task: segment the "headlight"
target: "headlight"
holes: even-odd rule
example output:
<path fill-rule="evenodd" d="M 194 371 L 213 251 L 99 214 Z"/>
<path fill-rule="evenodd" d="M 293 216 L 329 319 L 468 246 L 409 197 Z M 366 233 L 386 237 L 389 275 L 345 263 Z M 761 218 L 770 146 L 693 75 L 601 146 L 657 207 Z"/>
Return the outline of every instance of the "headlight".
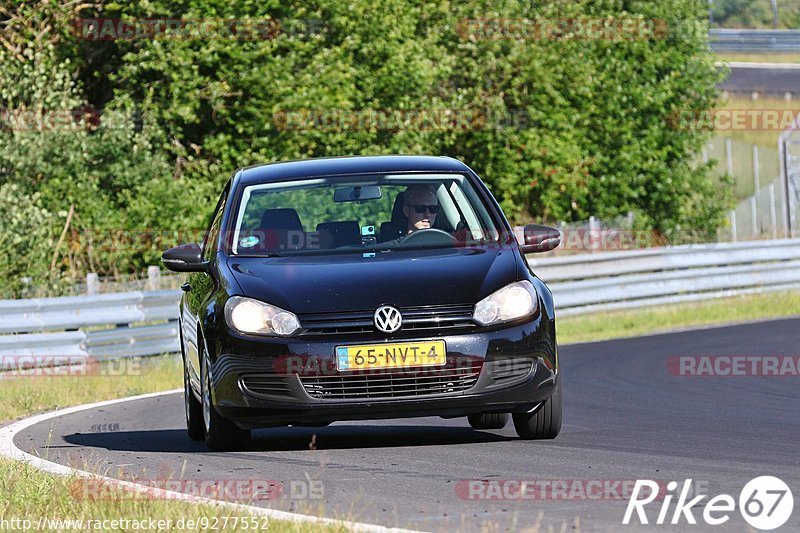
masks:
<path fill-rule="evenodd" d="M 483 325 L 491 325 L 510 321 L 534 314 L 538 308 L 538 296 L 534 287 L 530 281 L 524 280 L 509 285 L 493 293 L 479 302 L 476 306 L 473 315 L 474 320 Z"/>
<path fill-rule="evenodd" d="M 231 327 L 243 333 L 269 335 L 288 336 L 300 329 L 299 321 L 295 314 L 272 305 L 250 298 L 235 296 L 228 299 L 225 306 L 225 316 L 227 324 Z"/>

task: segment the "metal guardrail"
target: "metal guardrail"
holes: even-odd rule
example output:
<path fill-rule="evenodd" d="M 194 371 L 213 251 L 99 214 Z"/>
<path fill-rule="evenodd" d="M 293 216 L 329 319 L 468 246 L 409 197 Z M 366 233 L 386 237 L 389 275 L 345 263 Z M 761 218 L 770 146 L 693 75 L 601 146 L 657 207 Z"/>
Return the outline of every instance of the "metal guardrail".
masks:
<path fill-rule="evenodd" d="M 695 245 L 609 252 L 567 256 L 533 257 L 529 260 L 534 270 L 552 288 L 559 316 L 606 310 L 691 301 L 730 295 L 800 288 L 800 239 Z M 90 357 L 96 360 L 170 353 L 179 351 L 177 319 L 180 291 L 156 291 L 40 299 L 0 301 L 0 370 L 8 369 L 14 358 Z M 109 329 L 96 329 L 101 326 L 116 326 Z"/>
<path fill-rule="evenodd" d="M 543 258 L 533 258 L 529 261 L 537 275 L 545 281 L 552 290 L 559 316 L 625 308 L 642 307 L 655 304 L 684 302 L 747 293 L 800 288 L 800 239 L 779 240 L 682 246 L 602 253 L 587 255 Z"/>
<path fill-rule="evenodd" d="M 179 351 L 177 319 L 180 291 L 132 292 L 99 295 L 0 301 L 0 371 L 25 365 L 38 366 L 48 364 L 48 358 L 85 357 L 98 361 L 131 356 L 146 356 Z M 107 329 L 97 329 L 102 325 Z"/>
<path fill-rule="evenodd" d="M 711 48 L 716 52 L 800 52 L 800 30 L 748 30 L 726 29 L 712 29 L 709 36 Z"/>
<path fill-rule="evenodd" d="M 41 357 L 44 364 L 47 357 L 90 357 L 95 360 L 113 359 L 119 357 L 155 355 L 179 351 L 178 326 L 176 320 L 168 323 L 141 327 L 125 327 L 96 331 L 73 331 L 8 335 L 0 336 L 0 371 L 11 365 L 12 361 L 4 361 L 1 357 Z"/>
<path fill-rule="evenodd" d="M 176 310 L 181 291 L 131 292 L 106 294 L 91 296 L 76 296 L 20 300 L 0 300 L 0 333 L 21 333 L 84 328 L 90 326 L 136 323 L 177 318 Z"/>

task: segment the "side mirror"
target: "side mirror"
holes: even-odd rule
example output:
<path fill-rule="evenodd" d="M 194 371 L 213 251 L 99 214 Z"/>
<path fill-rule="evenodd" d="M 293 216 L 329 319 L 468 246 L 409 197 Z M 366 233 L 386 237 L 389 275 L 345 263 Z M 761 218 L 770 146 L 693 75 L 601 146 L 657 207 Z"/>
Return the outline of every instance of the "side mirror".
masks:
<path fill-rule="evenodd" d="M 546 226 L 535 224 L 531 224 L 524 227 L 524 243 L 519 246 L 521 253 L 533 253 L 551 251 L 560 245 L 561 241 L 561 235 L 558 229 Z"/>
<path fill-rule="evenodd" d="M 181 245 L 168 249 L 162 255 L 161 261 L 167 269 L 177 272 L 197 272 L 206 271 L 209 264 L 203 261 L 200 246 L 196 243 L 190 243 Z"/>

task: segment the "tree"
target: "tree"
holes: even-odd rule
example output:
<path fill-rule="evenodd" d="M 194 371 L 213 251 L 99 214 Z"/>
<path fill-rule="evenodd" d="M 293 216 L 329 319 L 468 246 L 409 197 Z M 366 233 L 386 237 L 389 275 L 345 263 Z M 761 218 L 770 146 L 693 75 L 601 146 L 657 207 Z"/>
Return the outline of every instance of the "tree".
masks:
<path fill-rule="evenodd" d="M 174 138 L 199 147 L 199 156 L 222 169 L 283 159 L 337 155 L 395 153 L 439 153 L 462 158 L 488 181 L 509 215 L 517 222 L 533 219 L 585 220 L 591 214 L 608 217 L 635 210 L 649 226 L 664 232 L 690 228 L 712 236 L 728 205 L 725 194 L 710 194 L 712 186 L 707 167 L 696 168 L 693 161 L 708 132 L 675 130 L 669 126 L 671 117 L 682 110 L 710 109 L 716 102 L 715 84 L 721 77 L 707 48 L 706 3 L 701 0 L 680 0 L 668 3 L 616 0 L 536 3 L 476 1 L 443 6 L 427 2 L 353 0 L 347 3 L 322 0 L 281 7 L 254 5 L 244 11 L 225 2 L 206 0 L 177 11 L 171 2 L 152 2 L 123 10 L 131 17 L 179 16 L 191 20 L 211 13 L 218 17 L 271 18 L 287 25 L 324 21 L 315 34 L 283 32 L 267 40 L 243 41 L 220 39 L 158 39 L 131 44 L 124 60 L 119 88 L 140 98 L 152 94 L 161 122 Z M 487 27 L 499 20 L 551 20 L 568 18 L 657 21 L 664 31 L 653 36 L 633 35 L 631 39 L 545 39 L 532 33 L 513 35 L 486 32 Z M 427 128 L 412 124 L 392 129 L 359 126 L 365 113 L 447 109 L 471 128 Z"/>
<path fill-rule="evenodd" d="M 730 204 L 727 189 L 713 187 L 708 166 L 694 163 L 709 132 L 673 126 L 675 114 L 707 111 L 716 105 L 715 85 L 721 75 L 707 46 L 706 0 L 592 0 L 528 2 L 475 0 L 444 4 L 422 0 L 301 0 L 286 4 L 259 2 L 136 0 L 126 4 L 104 3 L 87 7 L 68 0 L 5 7 L 0 55 L 0 107 L 12 110 L 88 110 L 65 119 L 70 128 L 23 129 L 5 126 L 0 134 L 0 181 L 17 184 L 25 193 L 39 192 L 40 207 L 56 215 L 75 205 L 76 214 L 58 270 L 76 276 L 89 269 L 104 273 L 131 272 L 156 262 L 160 251 L 190 231 L 204 228 L 220 187 L 236 168 L 263 162 L 312 157 L 363 154 L 418 153 L 449 155 L 464 160 L 486 180 L 512 221 L 582 221 L 592 214 L 607 218 L 634 211 L 640 224 L 677 239 L 689 229 L 703 238 L 713 236 Z M 96 40 L 98 28 L 74 18 L 105 17 L 103 31 L 122 31 L 119 19 L 146 28 L 148 20 L 169 18 L 184 21 L 172 34 L 157 31 L 148 39 Z M 198 33 L 197 21 L 224 25 Z M 54 217 L 50 235 L 58 235 L 64 218 Z M 633 24 L 633 34 L 621 33 L 622 24 Z"/>
<path fill-rule="evenodd" d="M 724 28 L 772 28 L 774 24 L 774 14 L 771 0 L 714 0 L 712 14 L 715 24 Z M 787 15 L 793 7 L 789 2 L 785 2 Z M 784 6 L 780 4 L 779 15 L 784 15 Z"/>

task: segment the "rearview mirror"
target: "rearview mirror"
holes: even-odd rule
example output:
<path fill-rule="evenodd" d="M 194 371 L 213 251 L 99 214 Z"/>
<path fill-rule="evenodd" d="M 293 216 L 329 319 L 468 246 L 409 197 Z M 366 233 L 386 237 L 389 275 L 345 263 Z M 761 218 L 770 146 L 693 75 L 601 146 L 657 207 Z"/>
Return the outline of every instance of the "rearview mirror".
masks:
<path fill-rule="evenodd" d="M 200 246 L 196 243 L 190 243 L 181 245 L 168 249 L 162 255 L 161 261 L 167 269 L 177 272 L 199 272 L 207 270 L 208 263 L 203 261 Z"/>
<path fill-rule="evenodd" d="M 366 186 L 359 186 L 340 188 L 334 190 L 334 202 L 343 202 L 369 200 L 380 199 L 382 196 L 381 188 L 377 185 L 370 185 Z"/>
<path fill-rule="evenodd" d="M 535 224 L 531 224 L 524 227 L 524 244 L 519 245 L 521 253 L 534 253 L 550 251 L 559 246 L 561 242 L 561 235 L 558 229 L 547 226 Z"/>

